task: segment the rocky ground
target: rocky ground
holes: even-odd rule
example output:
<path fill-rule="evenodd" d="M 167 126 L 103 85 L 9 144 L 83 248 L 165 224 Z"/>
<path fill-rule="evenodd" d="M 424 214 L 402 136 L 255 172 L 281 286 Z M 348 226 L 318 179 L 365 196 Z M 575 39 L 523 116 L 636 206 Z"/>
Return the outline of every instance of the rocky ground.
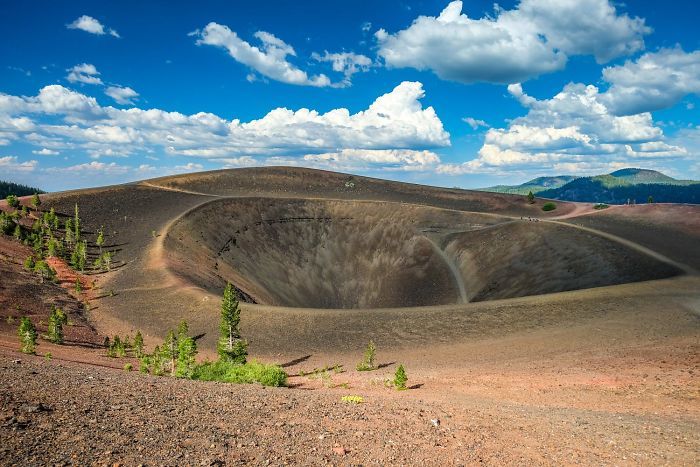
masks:
<path fill-rule="evenodd" d="M 435 398 L 421 388 L 399 392 L 383 387 L 361 391 L 365 403 L 355 404 L 340 401 L 343 395 L 358 394 L 349 388 L 279 388 L 187 381 L 69 362 L 57 362 L 0 349 L 0 465 L 281 465 L 292 464 L 315 465 L 504 465 L 560 464 L 617 465 L 696 465 L 700 449 L 697 418 L 680 415 L 617 413 L 606 410 L 590 410 L 494 400 L 480 397 Z"/>

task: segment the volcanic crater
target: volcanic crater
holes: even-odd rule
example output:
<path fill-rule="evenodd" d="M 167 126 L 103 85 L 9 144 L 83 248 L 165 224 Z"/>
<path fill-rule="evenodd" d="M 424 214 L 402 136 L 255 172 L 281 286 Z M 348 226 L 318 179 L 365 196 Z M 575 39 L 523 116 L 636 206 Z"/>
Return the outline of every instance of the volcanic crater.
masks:
<path fill-rule="evenodd" d="M 334 309 L 389 308 L 442 305 L 543 294 L 669 277 L 680 272 L 675 268 L 606 238 L 563 224 L 482 213 L 466 212 L 406 203 L 284 198 L 252 198 L 219 198 L 192 209 L 173 222 L 163 242 L 167 268 L 187 283 L 216 294 L 220 293 L 227 281 L 233 282 L 246 302 L 273 306 Z"/>

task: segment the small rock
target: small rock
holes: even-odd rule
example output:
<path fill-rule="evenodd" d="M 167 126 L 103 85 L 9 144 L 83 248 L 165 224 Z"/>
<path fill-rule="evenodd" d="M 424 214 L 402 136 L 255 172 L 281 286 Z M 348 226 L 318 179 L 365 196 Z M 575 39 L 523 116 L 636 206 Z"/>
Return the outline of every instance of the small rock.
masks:
<path fill-rule="evenodd" d="M 342 456 L 344 456 L 347 452 L 345 448 L 341 446 L 337 446 L 332 449 L 335 454 Z"/>
<path fill-rule="evenodd" d="M 438 419 L 431 419 L 431 422 L 434 427 L 439 427 L 440 425 L 440 420 Z"/>

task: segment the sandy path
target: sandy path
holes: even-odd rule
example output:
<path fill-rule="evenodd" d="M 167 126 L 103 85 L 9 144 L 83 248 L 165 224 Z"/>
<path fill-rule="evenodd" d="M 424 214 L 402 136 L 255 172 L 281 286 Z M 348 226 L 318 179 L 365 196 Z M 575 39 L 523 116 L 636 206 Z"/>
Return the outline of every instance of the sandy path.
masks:
<path fill-rule="evenodd" d="M 439 245 L 428 236 L 424 236 L 430 243 L 434 250 L 443 260 L 450 270 L 459 291 L 458 303 L 464 304 L 468 302 L 465 284 L 462 275 L 457 266 L 440 247 Z"/>
<path fill-rule="evenodd" d="M 677 268 L 687 274 L 696 275 L 699 273 L 695 269 L 685 264 L 676 261 L 651 249 L 629 240 L 603 231 L 571 223 L 552 220 L 541 219 L 544 222 L 548 222 L 578 229 L 600 236 L 635 250 L 662 262 Z"/>

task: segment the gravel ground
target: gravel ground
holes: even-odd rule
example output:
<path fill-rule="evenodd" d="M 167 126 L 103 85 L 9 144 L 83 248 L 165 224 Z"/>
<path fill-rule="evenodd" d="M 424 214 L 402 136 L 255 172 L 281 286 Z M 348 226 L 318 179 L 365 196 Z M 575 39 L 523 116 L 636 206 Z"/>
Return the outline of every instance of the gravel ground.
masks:
<path fill-rule="evenodd" d="M 369 393 L 361 405 L 342 402 L 340 397 L 353 392 L 334 389 L 308 390 L 208 383 L 161 378 L 88 365 L 53 361 L 1 351 L 0 366 L 0 465 L 327 465 L 530 465 L 534 464 L 643 465 L 698 465 L 697 420 L 689 419 L 528 405 L 468 398 L 452 401 L 425 398 L 420 390 L 400 392 L 381 389 Z"/>

